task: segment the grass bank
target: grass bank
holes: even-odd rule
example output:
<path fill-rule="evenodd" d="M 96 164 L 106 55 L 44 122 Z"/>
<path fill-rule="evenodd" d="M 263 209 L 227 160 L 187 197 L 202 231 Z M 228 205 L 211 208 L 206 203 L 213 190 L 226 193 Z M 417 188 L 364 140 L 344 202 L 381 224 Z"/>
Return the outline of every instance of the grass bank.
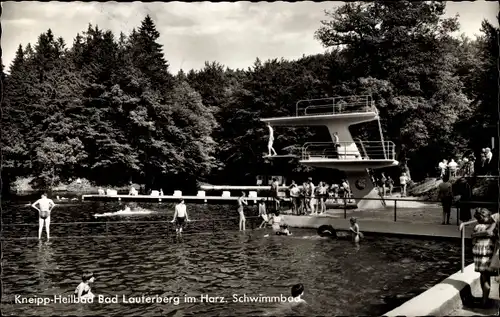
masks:
<path fill-rule="evenodd" d="M 63 192 L 79 194 L 86 194 L 97 193 L 99 187 L 106 188 L 111 188 L 116 190 L 120 192 L 128 192 L 129 186 L 99 186 L 93 183 L 86 179 L 82 178 L 80 179 L 75 179 L 68 183 L 62 183 L 58 184 L 52 188 L 51 192 Z M 31 184 L 33 177 L 24 177 L 22 178 L 18 178 L 11 184 L 10 191 L 16 194 L 29 194 L 41 191 L 32 187 Z"/>

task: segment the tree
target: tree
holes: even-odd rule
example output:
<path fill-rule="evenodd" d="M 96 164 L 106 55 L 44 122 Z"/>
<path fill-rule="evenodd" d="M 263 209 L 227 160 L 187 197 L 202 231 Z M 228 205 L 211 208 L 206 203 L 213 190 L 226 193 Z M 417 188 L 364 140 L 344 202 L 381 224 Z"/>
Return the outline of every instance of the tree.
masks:
<path fill-rule="evenodd" d="M 142 22 L 137 33 L 134 29 L 130 36 L 128 44 L 129 52 L 135 67 L 136 67 L 150 80 L 153 89 L 165 92 L 172 88 L 173 82 L 173 76 L 168 71 L 169 66 L 164 57 L 162 46 L 157 41 L 160 36 L 153 21 L 148 14 Z"/>
<path fill-rule="evenodd" d="M 470 101 L 464 91 L 461 79 L 456 72 L 461 62 L 456 58 L 460 43 L 450 35 L 460 28 L 456 18 L 443 19 L 445 4 L 439 2 L 379 1 L 370 3 L 348 3 L 333 11 L 326 13 L 330 20 L 324 20 L 315 35 L 326 47 L 341 47 L 344 58 L 354 66 L 351 70 L 352 79 L 350 83 L 357 94 L 370 93 L 374 96 L 381 114 L 383 128 L 388 137 L 396 141 L 397 145 L 411 157 L 426 156 L 428 164 L 424 169 L 429 169 L 445 155 L 455 154 L 463 150 L 464 143 L 454 137 L 456 125 L 461 119 L 459 114 L 470 115 Z M 422 167 L 422 161 L 417 159 L 410 162 L 416 162 Z M 372 133 L 371 138 L 377 137 Z"/>

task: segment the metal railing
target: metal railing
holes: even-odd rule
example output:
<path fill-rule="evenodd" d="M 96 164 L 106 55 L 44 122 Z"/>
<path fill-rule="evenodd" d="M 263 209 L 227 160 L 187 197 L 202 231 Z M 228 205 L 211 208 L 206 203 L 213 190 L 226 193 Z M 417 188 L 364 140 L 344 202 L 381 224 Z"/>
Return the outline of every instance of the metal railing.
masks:
<path fill-rule="evenodd" d="M 352 96 L 340 96 L 317 99 L 299 100 L 296 104 L 296 116 L 307 116 L 318 115 L 337 114 L 354 113 L 373 112 L 378 113 L 371 95 L 354 95 Z"/>
<path fill-rule="evenodd" d="M 459 229 L 461 233 L 461 273 L 464 273 L 465 263 L 465 229 L 467 225 L 473 224 L 477 223 L 477 220 L 472 220 L 470 221 L 464 222 L 460 224 Z"/>
<path fill-rule="evenodd" d="M 86 238 L 115 237 L 121 236 L 132 237 L 145 237 L 162 236 L 172 234 L 175 224 L 167 220 L 157 220 L 155 221 L 101 221 L 79 222 L 69 222 L 51 223 L 51 233 L 54 233 L 54 229 L 70 226 L 75 227 L 79 227 L 79 235 L 64 236 L 67 238 Z M 207 232 L 211 231 L 213 232 L 217 231 L 216 223 L 227 222 L 235 222 L 239 220 L 239 218 L 221 218 L 219 219 L 202 219 L 192 220 L 186 223 L 188 224 L 205 223 L 210 225 L 197 232 L 198 234 L 202 231 Z M 5 230 L 5 228 L 16 228 L 15 233 L 20 233 L 19 227 L 29 227 L 38 228 L 38 223 L 13 223 L 11 224 L 2 224 L 2 239 L 24 239 L 28 238 L 27 236 L 10 238 L 5 235 L 10 232 Z M 166 232 L 162 231 L 159 233 L 151 234 L 147 234 L 143 231 L 139 234 L 135 235 L 130 232 L 136 225 L 147 225 L 156 227 L 166 225 Z M 99 226 L 104 231 L 99 235 L 89 235 L 83 233 L 84 229 L 94 228 Z M 127 233 L 122 235 L 110 233 L 110 229 L 120 226 L 127 226 Z M 246 217 L 250 230 L 255 230 L 256 220 L 262 218 L 255 216 Z M 189 234 L 191 230 L 189 228 L 184 232 Z M 27 234 L 31 234 L 34 231 L 27 231 Z M 62 230 L 67 234 L 69 230 Z M 61 238 L 59 235 L 57 238 Z"/>
<path fill-rule="evenodd" d="M 313 142 L 305 143 L 302 148 L 302 160 L 308 160 L 317 158 L 336 159 L 342 160 L 357 159 L 363 160 L 374 159 L 378 159 L 395 160 L 396 156 L 395 149 L 395 144 L 391 141 L 355 141 L 353 142 L 339 142 L 339 147 L 332 142 Z"/>

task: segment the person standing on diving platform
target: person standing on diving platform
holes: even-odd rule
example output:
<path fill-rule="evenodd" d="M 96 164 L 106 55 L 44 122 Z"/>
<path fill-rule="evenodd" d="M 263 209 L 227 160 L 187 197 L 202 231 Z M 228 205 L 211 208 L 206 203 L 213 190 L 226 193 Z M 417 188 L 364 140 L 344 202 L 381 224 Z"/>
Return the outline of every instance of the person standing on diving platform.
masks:
<path fill-rule="evenodd" d="M 268 121 L 267 126 L 269 130 L 269 134 L 268 149 L 268 155 L 271 156 L 276 156 L 277 154 L 273 147 L 274 137 L 274 132 L 272 127 Z"/>

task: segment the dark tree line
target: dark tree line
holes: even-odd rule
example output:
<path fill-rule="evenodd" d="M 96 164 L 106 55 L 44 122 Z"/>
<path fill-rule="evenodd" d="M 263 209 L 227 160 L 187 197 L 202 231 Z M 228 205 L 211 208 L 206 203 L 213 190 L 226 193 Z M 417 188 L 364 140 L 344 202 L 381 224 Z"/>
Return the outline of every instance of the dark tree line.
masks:
<path fill-rule="evenodd" d="M 460 28 L 456 19 L 443 19 L 445 3 L 376 1 L 368 3 L 350 3 L 326 14 L 327 18 L 314 36 L 329 49 L 327 53 L 304 57 L 296 61 L 282 60 L 257 61 L 248 70 L 230 69 L 216 62 L 206 63 L 202 70 L 172 75 L 162 47 L 157 41 L 160 35 L 149 15 L 138 29 L 117 38 L 109 31 L 90 25 L 86 31 L 76 35 L 71 48 L 49 30 L 39 36 L 37 43 L 19 46 L 8 76 L 2 71 L 3 90 L 2 111 L 2 174 L 4 178 L 32 176 L 37 187 L 48 187 L 75 177 L 84 177 L 99 184 L 120 185 L 132 180 L 166 188 L 185 188 L 195 186 L 197 181 L 236 183 L 253 180 L 255 175 L 304 171 L 294 160 L 271 165 L 262 158 L 267 146 L 267 131 L 259 119 L 263 117 L 290 115 L 294 113 L 296 101 L 337 95 L 372 94 L 380 111 L 384 136 L 396 143 L 400 158 L 409 158 L 414 178 L 431 171 L 442 158 L 463 153 L 467 149 L 477 150 L 488 145 L 489 137 L 484 136 L 485 127 L 497 124 L 498 86 L 498 29 L 483 21 L 482 36 L 473 40 L 450 36 Z M 296 152 L 304 142 L 326 140 L 326 129 L 298 128 L 278 128 L 274 146 L 282 152 Z M 378 140 L 379 132 L 369 126 L 355 129 L 355 133 L 367 140 Z"/>

